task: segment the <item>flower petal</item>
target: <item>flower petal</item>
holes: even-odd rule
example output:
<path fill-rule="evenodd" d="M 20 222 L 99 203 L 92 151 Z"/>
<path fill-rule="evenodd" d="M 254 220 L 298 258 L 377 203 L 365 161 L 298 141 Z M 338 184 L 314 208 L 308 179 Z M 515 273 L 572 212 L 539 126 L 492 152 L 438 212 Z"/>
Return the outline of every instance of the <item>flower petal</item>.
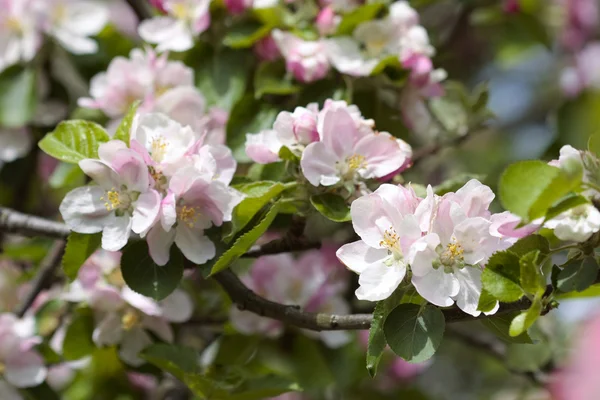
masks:
<path fill-rule="evenodd" d="M 135 204 L 132 219 L 132 230 L 143 238 L 148 231 L 157 221 L 161 203 L 161 197 L 159 193 L 153 189 L 148 192 L 141 194 Z"/>
<path fill-rule="evenodd" d="M 482 270 L 477 267 L 466 267 L 455 272 L 455 275 L 458 280 L 460 287 L 458 294 L 454 298 L 458 307 L 465 312 L 473 316 L 478 316 L 481 312 L 477 310 L 482 288 L 481 277 Z"/>
<path fill-rule="evenodd" d="M 435 305 L 444 307 L 451 306 L 455 301 L 451 298 L 457 295 L 460 289 L 459 283 L 454 274 L 444 272 L 444 268 L 440 268 L 436 269 L 433 269 L 427 274 L 423 276 L 419 276 L 413 275 L 412 282 L 419 294 L 429 302 Z"/>
<path fill-rule="evenodd" d="M 189 228 L 184 224 L 180 224 L 176 229 L 175 243 L 187 259 L 197 264 L 203 264 L 215 257 L 216 250 L 214 243 L 200 231 L 195 231 Z"/>
<path fill-rule="evenodd" d="M 130 236 L 132 224 L 132 219 L 128 214 L 120 217 L 115 217 L 106 225 L 102 231 L 102 248 L 111 251 L 119 251 L 126 245 Z"/>
<path fill-rule="evenodd" d="M 6 360 L 5 359 L 6 369 L 4 373 L 4 378 L 11 384 L 17 387 L 30 387 L 39 385 L 44 381 L 47 375 L 47 370 L 44 364 L 44 360 L 40 355 L 33 351 L 15 353 L 14 356 Z"/>
<path fill-rule="evenodd" d="M 184 291 L 180 289 L 176 289 L 175 291 L 159 303 L 164 317 L 170 322 L 179 323 L 185 322 L 191 318 L 193 311 L 193 303 L 189 295 Z"/>
<path fill-rule="evenodd" d="M 355 291 L 356 295 L 359 300 L 378 301 L 388 298 L 397 288 L 403 279 L 406 273 L 406 264 L 396 263 L 388 266 L 381 262 L 370 266 L 363 271 L 359 277 L 359 283 L 360 287 Z"/>
<path fill-rule="evenodd" d="M 337 250 L 336 254 L 339 259 L 346 267 L 355 272 L 361 274 L 368 268 L 374 265 L 381 264 L 388 256 L 387 250 L 375 248 L 368 246 L 364 241 L 360 240 L 355 242 L 344 245 Z"/>
<path fill-rule="evenodd" d="M 339 172 L 336 167 L 337 156 L 322 142 L 313 142 L 307 146 L 302 155 L 301 162 L 302 171 L 307 180 L 314 186 L 319 186 L 319 184 L 326 186 L 330 186 L 335 184 L 340 181 Z"/>
<path fill-rule="evenodd" d="M 67 226 L 73 231 L 80 233 L 89 234 L 101 232 L 108 223 L 112 221 L 113 217 L 113 212 L 107 210 L 103 198 L 106 192 L 98 186 L 84 186 L 73 190 L 66 195 L 59 208 L 61 214 Z"/>
<path fill-rule="evenodd" d="M 150 256 L 157 265 L 162 266 L 166 265 L 170 257 L 170 249 L 175 239 L 175 230 L 165 231 L 162 226 L 156 225 L 149 232 L 146 238 L 148 244 Z"/>

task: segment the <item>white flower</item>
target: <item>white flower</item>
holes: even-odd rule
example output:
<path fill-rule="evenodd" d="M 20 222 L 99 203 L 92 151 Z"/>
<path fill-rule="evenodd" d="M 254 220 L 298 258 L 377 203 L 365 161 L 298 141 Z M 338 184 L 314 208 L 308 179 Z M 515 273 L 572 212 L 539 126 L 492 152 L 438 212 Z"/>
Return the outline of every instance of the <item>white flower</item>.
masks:
<path fill-rule="evenodd" d="M 546 222 L 544 226 L 553 230 L 556 237 L 562 240 L 567 241 L 583 242 L 590 238 L 592 235 L 600 230 L 600 213 L 592 204 L 583 204 L 569 210 Z"/>
<path fill-rule="evenodd" d="M 41 44 L 42 37 L 38 29 L 39 24 L 33 1 L 29 0 L 6 0 L 1 3 L 2 9 L 0 13 L 0 72 L 9 66 L 16 64 L 22 61 L 26 62 L 32 60 Z"/>

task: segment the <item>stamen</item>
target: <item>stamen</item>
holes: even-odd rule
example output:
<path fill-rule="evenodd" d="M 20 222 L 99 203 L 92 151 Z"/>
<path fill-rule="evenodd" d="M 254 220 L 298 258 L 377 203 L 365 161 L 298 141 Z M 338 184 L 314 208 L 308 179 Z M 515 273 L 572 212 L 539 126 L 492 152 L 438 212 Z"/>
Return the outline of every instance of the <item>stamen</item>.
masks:
<path fill-rule="evenodd" d="M 128 310 L 123 316 L 121 320 L 123 329 L 127 331 L 131 330 L 134 327 L 140 322 L 140 318 L 139 316 L 136 312 L 132 310 Z"/>
<path fill-rule="evenodd" d="M 120 193 L 113 187 L 111 190 L 106 192 L 106 197 L 101 197 L 100 199 L 105 201 L 106 202 L 104 204 L 108 212 L 116 209 L 120 207 L 122 203 L 120 196 Z"/>
<path fill-rule="evenodd" d="M 350 170 L 356 170 L 360 168 L 365 168 L 367 165 L 365 156 L 357 154 L 348 157 L 346 160 L 347 165 Z"/>
<path fill-rule="evenodd" d="M 164 158 L 166 154 L 169 142 L 165 140 L 163 136 L 160 136 L 153 139 L 151 145 L 151 149 L 152 149 L 151 153 L 153 160 L 157 162 L 161 162 Z"/>
<path fill-rule="evenodd" d="M 185 205 L 178 209 L 178 217 L 180 221 L 186 224 L 189 228 L 193 228 L 198 219 L 200 214 L 195 207 L 189 207 Z"/>

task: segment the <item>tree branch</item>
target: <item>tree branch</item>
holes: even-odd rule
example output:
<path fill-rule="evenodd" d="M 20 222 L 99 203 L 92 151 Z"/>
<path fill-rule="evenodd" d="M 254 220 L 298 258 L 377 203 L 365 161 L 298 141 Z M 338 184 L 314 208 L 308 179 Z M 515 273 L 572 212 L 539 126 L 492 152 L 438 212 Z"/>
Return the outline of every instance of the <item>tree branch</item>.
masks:
<path fill-rule="evenodd" d="M 6 208 L 0 207 L 0 231 L 7 233 L 13 233 L 25 236 L 39 236 L 60 239 L 66 238 L 70 232 L 65 224 L 26 214 Z"/>
<path fill-rule="evenodd" d="M 30 291 L 26 296 L 23 302 L 19 305 L 15 311 L 15 313 L 19 318 L 23 317 L 26 312 L 31 306 L 40 292 L 46 288 L 51 280 L 56 270 L 61 263 L 66 243 L 62 240 L 56 242 L 43 260 L 37 273 L 32 282 L 32 286 Z"/>

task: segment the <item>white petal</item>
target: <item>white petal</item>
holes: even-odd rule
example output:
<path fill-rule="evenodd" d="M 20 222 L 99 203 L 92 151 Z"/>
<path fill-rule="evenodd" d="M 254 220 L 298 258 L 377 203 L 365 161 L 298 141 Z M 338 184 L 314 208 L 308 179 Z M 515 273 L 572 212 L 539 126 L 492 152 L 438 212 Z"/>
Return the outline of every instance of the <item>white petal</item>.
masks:
<path fill-rule="evenodd" d="M 148 330 L 155 334 L 162 340 L 169 343 L 173 342 L 174 336 L 173 331 L 168 321 L 161 317 L 144 316 L 142 322 L 142 326 Z"/>
<path fill-rule="evenodd" d="M 113 212 L 107 210 L 103 198 L 106 192 L 98 186 L 85 186 L 73 190 L 66 195 L 59 208 L 60 212 L 68 227 L 75 232 L 87 234 L 97 233 L 103 230 L 107 223 L 111 222 L 113 218 Z"/>
<path fill-rule="evenodd" d="M 419 294 L 425 299 L 434 305 L 446 307 L 447 306 L 451 306 L 454 302 L 452 298 L 453 296 L 457 295 L 460 288 L 458 281 L 453 273 L 445 273 L 443 268 L 438 268 L 423 276 L 417 276 L 413 275 L 412 282 Z"/>
<path fill-rule="evenodd" d="M 110 190 L 116 188 L 120 188 L 121 183 L 121 179 L 117 173 L 106 163 L 104 161 L 92 159 L 84 159 L 79 162 L 79 166 L 82 170 L 88 176 L 101 187 L 106 190 Z"/>
<path fill-rule="evenodd" d="M 121 341 L 123 333 L 121 318 L 117 312 L 112 312 L 105 315 L 103 319 L 96 325 L 92 335 L 92 339 L 97 346 L 104 346 L 117 344 Z"/>
<path fill-rule="evenodd" d="M 364 241 L 360 240 L 355 242 L 344 245 L 337 250 L 336 254 L 339 259 L 346 267 L 355 272 L 360 274 L 373 265 L 380 264 L 388 257 L 388 252 L 384 249 L 378 249 L 370 247 Z"/>
<path fill-rule="evenodd" d="M 315 142 L 308 145 L 302 154 L 301 163 L 302 172 L 308 181 L 314 186 L 320 186 L 318 185 L 329 186 L 336 184 L 340 180 L 336 166 L 337 156 L 331 151 L 321 142 Z"/>
<path fill-rule="evenodd" d="M 190 319 L 193 313 L 193 303 L 189 295 L 184 291 L 180 289 L 176 289 L 173 293 L 161 301 L 160 302 L 163 317 L 172 322 L 177 323 L 181 323 Z"/>
<path fill-rule="evenodd" d="M 419 276 L 423 276 L 428 274 L 433 268 L 431 263 L 439 257 L 436 251 L 436 247 L 440 244 L 440 239 L 435 233 L 431 233 L 415 241 L 411 246 L 408 253 L 408 258 L 413 274 Z"/>
<path fill-rule="evenodd" d="M 154 190 L 147 191 L 149 192 L 141 194 L 136 202 L 132 218 L 132 230 L 136 233 L 140 234 L 143 237 L 148 230 L 157 222 L 160 209 L 161 197 L 158 192 Z"/>
<path fill-rule="evenodd" d="M 209 238 L 203 235 L 202 231 L 195 231 L 180 223 L 176 229 L 175 243 L 187 259 L 199 265 L 206 263 L 209 260 L 215 257 L 216 251 L 215 246 Z"/>
<path fill-rule="evenodd" d="M 358 76 L 369 76 L 373 70 L 377 66 L 379 59 L 366 59 L 361 52 L 358 42 L 349 37 L 338 37 L 325 41 L 325 47 L 330 61 L 338 71 L 349 75 Z"/>
<path fill-rule="evenodd" d="M 165 231 L 162 226 L 156 225 L 149 232 L 146 238 L 148 245 L 150 255 L 155 263 L 160 266 L 164 266 L 169 261 L 170 255 L 170 249 L 175 239 L 175 230 Z"/>
<path fill-rule="evenodd" d="M 17 387 L 30 387 L 39 385 L 44 381 L 47 375 L 47 370 L 44 364 L 43 358 L 34 351 L 29 351 L 23 353 L 17 354 L 13 357 L 5 361 L 6 367 L 4 374 L 4 378 L 11 384 Z"/>
<path fill-rule="evenodd" d="M 382 263 L 377 263 L 364 270 L 359 277 L 359 283 L 360 287 L 356 290 L 356 295 L 359 300 L 377 301 L 385 299 L 389 297 L 399 285 L 406 273 L 406 265 L 398 263 L 388 266 Z"/>
<path fill-rule="evenodd" d="M 157 50 L 162 52 L 169 50 L 178 52 L 188 50 L 192 48 L 194 43 L 190 32 L 183 22 L 169 17 L 155 17 L 141 23 L 138 29 L 139 35 L 146 41 L 150 43 L 158 44 Z"/>
<path fill-rule="evenodd" d="M 0 398 L 3 400 L 24 400 L 24 399 L 20 394 L 15 387 L 11 386 L 10 384 L 3 380 L 0 380 Z"/>
<path fill-rule="evenodd" d="M 65 15 L 61 22 L 61 27 L 83 36 L 89 36 L 97 34 L 101 31 L 108 21 L 109 17 L 108 8 L 104 5 L 96 1 L 89 1 L 77 0 L 79 1 L 65 3 Z"/>
<path fill-rule="evenodd" d="M 74 54 L 90 54 L 98 52 L 98 45 L 96 41 L 85 36 L 74 33 L 68 30 L 58 28 L 52 31 L 53 35 L 60 43 L 65 49 Z"/>
<path fill-rule="evenodd" d="M 127 243 L 131 233 L 132 219 L 128 214 L 123 216 L 113 218 L 108 225 L 106 225 L 102 231 L 102 248 L 111 251 L 120 251 Z"/>
<path fill-rule="evenodd" d="M 24 129 L 0 129 L 0 161 L 11 162 L 26 155 L 31 146 L 32 140 L 28 131 Z"/>
<path fill-rule="evenodd" d="M 147 347 L 153 343 L 149 335 L 140 327 L 135 327 L 125 333 L 120 346 L 119 355 L 124 362 L 134 367 L 141 366 L 145 361 L 137 356 L 138 354 Z"/>
<path fill-rule="evenodd" d="M 148 315 L 155 316 L 160 316 L 162 312 L 158 303 L 152 299 L 148 297 L 142 295 L 125 286 L 122 290 L 122 297 L 128 304 L 137 309 Z"/>
<path fill-rule="evenodd" d="M 466 267 L 455 272 L 455 275 L 460 285 L 460 289 L 458 294 L 454 298 L 458 307 L 466 313 L 477 317 L 480 313 L 477 309 L 482 288 L 481 277 L 481 270 L 477 267 Z"/>

